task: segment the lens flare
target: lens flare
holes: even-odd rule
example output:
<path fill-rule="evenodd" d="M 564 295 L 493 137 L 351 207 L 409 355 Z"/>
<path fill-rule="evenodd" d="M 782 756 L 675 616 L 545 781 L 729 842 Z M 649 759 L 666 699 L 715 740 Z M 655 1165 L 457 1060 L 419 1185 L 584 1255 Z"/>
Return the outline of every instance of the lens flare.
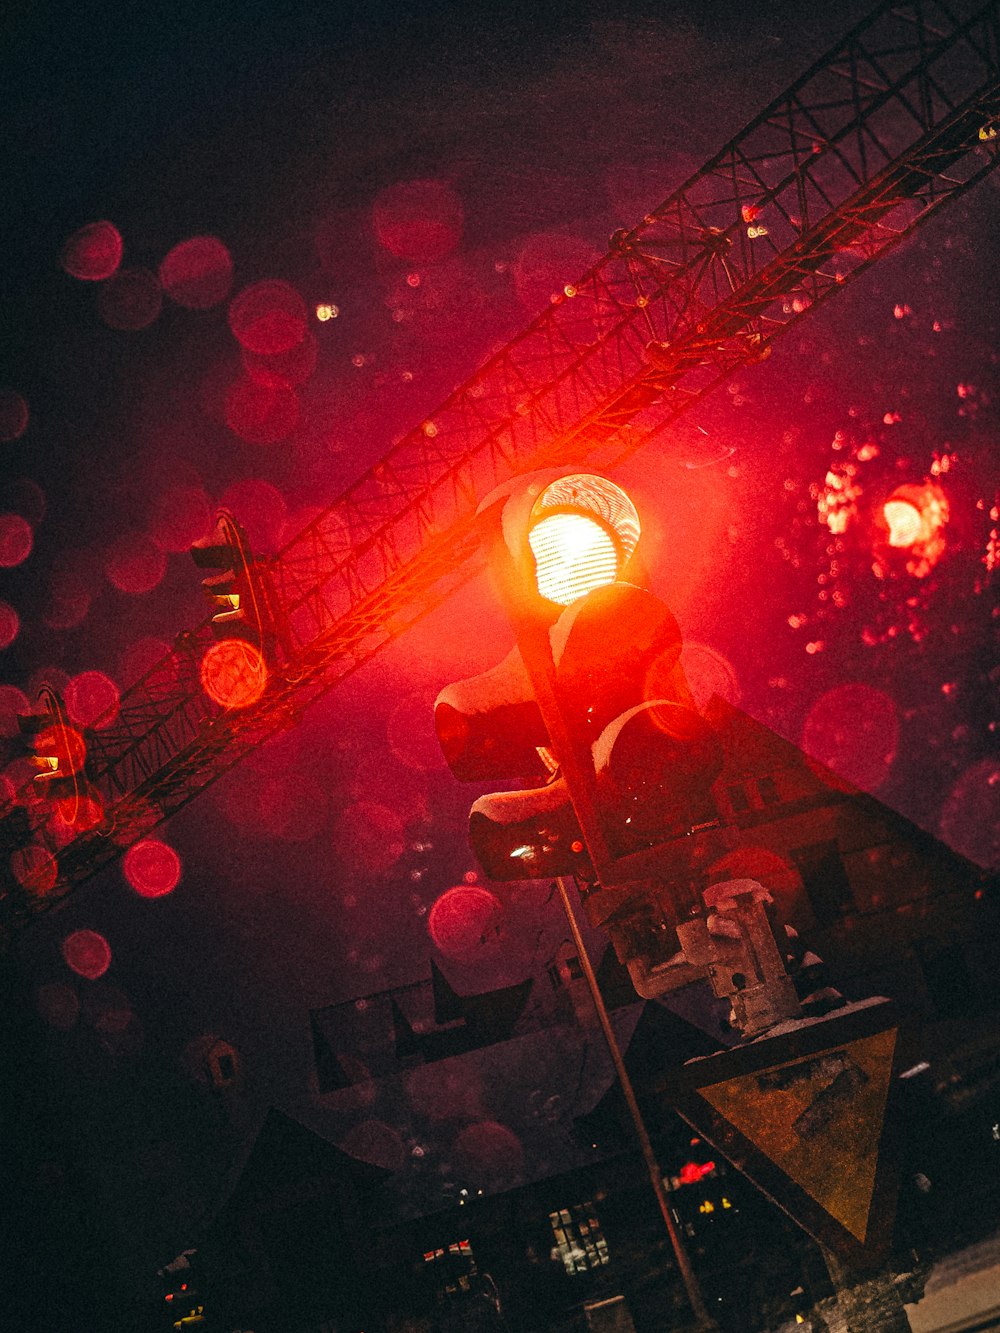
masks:
<path fill-rule="evenodd" d="M 262 654 L 254 645 L 239 639 L 224 639 L 210 646 L 201 662 L 200 675 L 203 688 L 212 700 L 227 709 L 242 709 L 250 706 L 259 700 L 264 693 L 268 676 L 267 667 Z"/>
<path fill-rule="evenodd" d="M 172 892 L 179 882 L 181 873 L 181 863 L 177 852 L 164 842 L 154 839 L 145 839 L 131 846 L 125 856 L 123 866 L 125 877 L 131 888 L 141 897 L 150 898 L 160 897 Z"/>

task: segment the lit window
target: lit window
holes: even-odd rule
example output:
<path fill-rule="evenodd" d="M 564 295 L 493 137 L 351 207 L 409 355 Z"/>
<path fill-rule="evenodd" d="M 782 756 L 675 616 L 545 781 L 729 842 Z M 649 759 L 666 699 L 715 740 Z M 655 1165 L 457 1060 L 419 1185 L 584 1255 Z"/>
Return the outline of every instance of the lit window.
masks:
<path fill-rule="evenodd" d="M 425 1265 L 433 1265 L 433 1270 L 437 1283 L 436 1294 L 439 1301 L 462 1292 L 468 1292 L 471 1288 L 471 1277 L 478 1272 L 471 1245 L 468 1240 L 450 1243 L 447 1248 L 438 1248 L 425 1252 L 423 1256 Z"/>
<path fill-rule="evenodd" d="M 569 1274 L 580 1273 L 605 1265 L 609 1262 L 608 1249 L 592 1201 L 566 1209 L 562 1209 L 549 1215 L 556 1244 L 555 1249 Z"/>

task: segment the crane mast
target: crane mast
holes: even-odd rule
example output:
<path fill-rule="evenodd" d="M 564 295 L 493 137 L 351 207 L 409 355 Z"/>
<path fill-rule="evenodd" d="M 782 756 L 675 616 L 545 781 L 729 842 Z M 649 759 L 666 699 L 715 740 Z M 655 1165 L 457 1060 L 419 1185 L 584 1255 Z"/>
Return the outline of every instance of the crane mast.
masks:
<path fill-rule="evenodd" d="M 733 372 L 768 355 L 773 341 L 997 166 L 1000 125 L 1000 0 L 982 4 L 912 0 L 881 5 L 636 226 L 613 235 L 608 253 L 584 275 L 553 294 L 548 307 L 263 566 L 278 618 L 278 649 L 266 692 L 256 704 L 239 710 L 221 708 L 202 689 L 199 663 L 214 639 L 210 621 L 180 635 L 170 653 L 123 693 L 115 720 L 89 734 L 88 779 L 100 794 L 105 817 L 96 827 L 67 838 L 56 832 L 45 802 L 26 789 L 0 817 L 0 916 L 16 927 L 50 908 L 275 733 L 296 723 L 303 710 L 437 606 L 479 568 L 475 513 L 481 497 L 510 477 L 538 467 L 581 463 L 609 469 L 649 442 Z M 12 854 L 30 869 L 17 876 L 9 870 Z"/>

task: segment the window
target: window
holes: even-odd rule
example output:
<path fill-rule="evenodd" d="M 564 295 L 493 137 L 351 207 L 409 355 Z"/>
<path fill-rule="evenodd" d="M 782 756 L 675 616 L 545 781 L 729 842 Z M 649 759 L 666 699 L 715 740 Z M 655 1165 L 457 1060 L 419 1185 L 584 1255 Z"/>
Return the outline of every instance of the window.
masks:
<path fill-rule="evenodd" d="M 549 1214 L 556 1245 L 555 1249 L 569 1274 L 582 1273 L 609 1263 L 608 1249 L 592 1201 Z"/>
<path fill-rule="evenodd" d="M 467 1239 L 425 1252 L 423 1256 L 425 1266 L 430 1266 L 437 1283 L 436 1293 L 439 1300 L 471 1290 L 471 1277 L 478 1271 L 470 1242 Z"/>
<path fill-rule="evenodd" d="M 803 886 L 818 925 L 827 925 L 843 917 L 854 905 L 850 883 L 835 840 L 792 850 L 792 856 L 802 876 Z"/>

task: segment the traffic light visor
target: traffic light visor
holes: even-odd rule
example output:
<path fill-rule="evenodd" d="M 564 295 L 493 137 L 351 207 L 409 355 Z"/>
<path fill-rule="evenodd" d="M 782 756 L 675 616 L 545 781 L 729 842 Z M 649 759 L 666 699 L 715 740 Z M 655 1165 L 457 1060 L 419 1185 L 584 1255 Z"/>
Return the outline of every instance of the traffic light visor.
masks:
<path fill-rule="evenodd" d="M 557 479 L 544 489 L 535 502 L 529 516 L 528 541 L 535 559 L 537 590 L 547 600 L 566 606 L 597 588 L 619 580 L 639 540 L 640 526 L 637 511 L 626 493 L 607 479 L 591 474 L 575 474 Z"/>

